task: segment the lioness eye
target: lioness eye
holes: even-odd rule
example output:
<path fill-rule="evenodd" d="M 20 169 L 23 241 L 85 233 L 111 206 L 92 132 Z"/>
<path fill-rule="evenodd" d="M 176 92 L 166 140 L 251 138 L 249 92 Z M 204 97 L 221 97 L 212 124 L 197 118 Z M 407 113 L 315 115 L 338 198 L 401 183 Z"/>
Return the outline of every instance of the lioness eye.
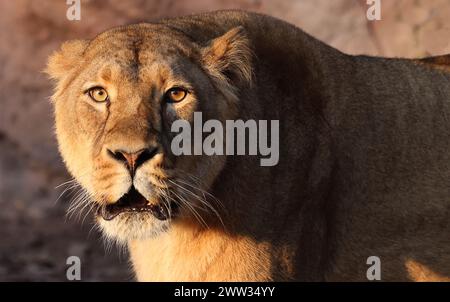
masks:
<path fill-rule="evenodd" d="M 166 94 L 167 101 L 170 102 L 179 102 L 183 100 L 186 96 L 187 95 L 187 91 L 185 89 L 181 88 L 171 88 Z"/>
<path fill-rule="evenodd" d="M 93 88 L 88 91 L 89 95 L 94 101 L 99 102 L 104 102 L 108 100 L 108 96 L 107 92 L 104 88 L 98 87 L 94 87 L 96 88 Z"/>

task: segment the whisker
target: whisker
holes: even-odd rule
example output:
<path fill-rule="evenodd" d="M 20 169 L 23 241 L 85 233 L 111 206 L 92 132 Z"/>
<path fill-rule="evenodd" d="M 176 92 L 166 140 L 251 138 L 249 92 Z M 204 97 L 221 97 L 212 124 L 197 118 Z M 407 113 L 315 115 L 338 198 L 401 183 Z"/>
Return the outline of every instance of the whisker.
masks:
<path fill-rule="evenodd" d="M 190 190 L 186 188 L 181 185 L 176 183 L 175 181 L 169 180 L 172 183 L 184 191 L 188 193 L 192 196 L 202 204 L 211 210 L 217 217 L 222 225 L 225 226 L 221 217 L 217 210 L 210 204 L 208 203 L 206 199 L 203 199 L 198 195 L 194 193 Z"/>
<path fill-rule="evenodd" d="M 205 226 L 207 228 L 209 228 L 208 224 L 207 224 L 203 218 L 198 212 L 192 205 L 192 204 L 187 201 L 186 199 L 179 195 L 175 192 L 172 192 L 175 196 L 179 198 L 181 203 L 187 207 L 199 222 Z M 168 180 L 171 182 L 173 181 Z"/>
<path fill-rule="evenodd" d="M 168 197 L 168 196 L 161 188 L 157 188 L 163 200 L 163 204 L 166 209 L 167 211 L 168 209 L 169 217 L 169 222 L 172 218 L 172 213 L 171 204 L 170 200 L 171 201 Z"/>
<path fill-rule="evenodd" d="M 64 194 L 68 191 L 70 191 L 76 188 L 81 186 L 80 184 L 76 183 L 74 184 L 73 184 L 67 188 L 60 194 L 56 200 L 55 199 L 54 205 L 56 205 L 56 204 Z"/>
<path fill-rule="evenodd" d="M 222 202 L 214 196 L 208 192 L 204 190 L 199 187 L 193 185 L 187 182 L 185 182 L 181 180 L 177 180 L 177 181 L 189 186 L 190 187 L 201 192 L 204 197 L 205 201 L 206 199 L 206 195 L 208 196 L 215 202 L 223 209 L 225 209 Z"/>
<path fill-rule="evenodd" d="M 226 210 L 226 209 L 221 201 L 212 194 L 209 192 L 202 189 L 200 188 L 204 185 L 203 184 L 202 180 L 194 175 L 183 170 L 177 170 L 177 172 L 181 172 L 180 173 L 185 175 L 193 180 L 193 182 L 197 184 L 197 186 L 193 186 L 193 185 L 183 181 L 179 180 L 178 181 L 182 182 L 188 185 L 193 188 L 197 189 L 198 190 L 203 194 L 208 196 L 215 202 L 224 210 Z"/>

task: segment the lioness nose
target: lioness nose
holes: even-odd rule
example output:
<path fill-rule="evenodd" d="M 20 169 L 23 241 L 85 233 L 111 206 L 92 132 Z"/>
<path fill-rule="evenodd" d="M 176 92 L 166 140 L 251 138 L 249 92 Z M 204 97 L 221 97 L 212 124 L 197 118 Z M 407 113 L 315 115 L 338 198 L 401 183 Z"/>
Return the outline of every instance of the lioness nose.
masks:
<path fill-rule="evenodd" d="M 124 162 L 131 174 L 134 175 L 137 168 L 151 158 L 156 154 L 157 148 L 147 148 L 143 149 L 133 152 L 129 152 L 122 150 L 118 150 L 112 151 L 108 149 L 108 154 L 115 159 L 119 161 Z"/>

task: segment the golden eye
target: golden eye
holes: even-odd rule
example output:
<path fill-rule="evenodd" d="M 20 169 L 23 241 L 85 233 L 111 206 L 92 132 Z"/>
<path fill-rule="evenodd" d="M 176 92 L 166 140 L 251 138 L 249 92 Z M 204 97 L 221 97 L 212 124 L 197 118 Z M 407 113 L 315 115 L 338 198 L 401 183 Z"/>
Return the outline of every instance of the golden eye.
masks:
<path fill-rule="evenodd" d="M 187 95 L 187 91 L 185 89 L 181 88 L 171 88 L 167 93 L 167 101 L 170 102 L 179 102 L 183 100 Z"/>
<path fill-rule="evenodd" d="M 108 96 L 107 92 L 104 88 L 98 87 L 94 87 L 96 88 L 93 88 L 88 91 L 89 95 L 94 101 L 99 102 L 104 102 L 108 100 Z"/>

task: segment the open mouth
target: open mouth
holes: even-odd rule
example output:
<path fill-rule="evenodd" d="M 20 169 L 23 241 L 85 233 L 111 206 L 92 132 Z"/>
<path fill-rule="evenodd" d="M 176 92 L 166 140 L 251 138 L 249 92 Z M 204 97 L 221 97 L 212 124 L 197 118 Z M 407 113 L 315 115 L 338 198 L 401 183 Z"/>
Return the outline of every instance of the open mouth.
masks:
<path fill-rule="evenodd" d="M 177 208 L 176 204 L 172 203 L 169 205 L 159 205 L 149 204 L 146 198 L 139 193 L 133 186 L 129 192 L 122 196 L 116 203 L 103 206 L 100 206 L 97 210 L 97 214 L 101 216 L 103 219 L 108 221 L 113 219 L 120 214 L 126 212 L 134 212 L 138 213 L 147 212 L 151 213 L 154 217 L 160 220 L 166 220 L 172 216 Z"/>

